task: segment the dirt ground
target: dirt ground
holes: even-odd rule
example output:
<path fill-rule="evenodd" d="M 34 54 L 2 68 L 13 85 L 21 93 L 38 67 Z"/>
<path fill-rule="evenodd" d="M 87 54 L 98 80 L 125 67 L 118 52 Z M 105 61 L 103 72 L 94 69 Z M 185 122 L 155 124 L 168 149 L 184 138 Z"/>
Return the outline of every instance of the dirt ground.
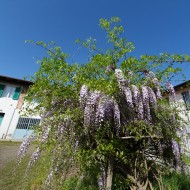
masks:
<path fill-rule="evenodd" d="M 18 151 L 21 144 L 21 142 L 16 142 L 4 141 L 0 141 L 0 168 L 1 168 L 9 162 L 16 160 Z M 28 152 L 28 154 L 32 154 L 31 153 L 33 149 L 33 147 L 31 147 Z"/>

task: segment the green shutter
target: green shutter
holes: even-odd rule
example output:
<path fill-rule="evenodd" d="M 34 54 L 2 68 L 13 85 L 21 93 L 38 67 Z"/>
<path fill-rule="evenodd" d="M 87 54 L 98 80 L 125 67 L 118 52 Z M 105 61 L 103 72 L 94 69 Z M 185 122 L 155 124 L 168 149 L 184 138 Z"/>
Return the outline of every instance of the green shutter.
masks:
<path fill-rule="evenodd" d="M 6 85 L 0 84 L 0 97 L 2 97 L 5 86 Z"/>
<path fill-rule="evenodd" d="M 21 87 L 16 87 L 13 97 L 14 100 L 18 100 L 21 92 Z"/>

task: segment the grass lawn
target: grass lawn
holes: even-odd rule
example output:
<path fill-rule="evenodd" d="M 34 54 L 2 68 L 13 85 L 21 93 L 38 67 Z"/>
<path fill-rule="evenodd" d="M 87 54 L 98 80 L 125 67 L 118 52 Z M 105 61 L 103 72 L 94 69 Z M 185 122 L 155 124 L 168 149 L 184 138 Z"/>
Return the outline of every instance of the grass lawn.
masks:
<path fill-rule="evenodd" d="M 15 160 L 17 156 L 17 153 L 19 149 L 19 147 L 21 143 L 22 142 L 16 142 L 4 141 L 0 141 L 0 168 L 1 168 L 9 162 Z"/>
<path fill-rule="evenodd" d="M 0 190 L 43 190 L 43 181 L 46 179 L 49 168 L 49 162 L 50 156 L 45 156 L 37 161 L 36 165 L 29 171 L 29 175 L 25 175 L 27 166 L 32 151 L 35 147 L 35 145 L 31 145 L 31 147 L 28 153 L 22 162 L 20 166 L 16 165 L 17 152 L 21 143 L 15 142 L 4 142 L 0 141 Z M 173 174 L 163 177 L 163 183 L 165 187 L 165 190 L 190 190 L 190 176 L 184 176 L 180 174 L 173 173 Z M 73 190 L 73 187 L 75 187 L 77 182 L 75 178 L 71 179 L 63 186 L 62 186 L 61 190 Z M 80 188 L 86 190 L 85 185 L 84 188 Z M 159 190 L 156 187 L 155 190 Z"/>
<path fill-rule="evenodd" d="M 47 169 L 43 167 L 45 165 L 40 163 L 44 161 L 42 160 L 37 163 L 36 167 L 32 169 L 30 173 L 28 179 L 25 175 L 26 169 L 29 159 L 31 153 L 35 146 L 33 144 L 31 147 L 28 154 L 27 154 L 25 159 L 23 161 L 20 166 L 17 166 L 16 163 L 17 154 L 19 147 L 21 143 L 17 142 L 10 142 L 0 141 L 0 190 L 23 190 L 21 189 L 30 190 L 40 190 L 41 188 L 42 180 L 44 179 L 45 173 Z"/>

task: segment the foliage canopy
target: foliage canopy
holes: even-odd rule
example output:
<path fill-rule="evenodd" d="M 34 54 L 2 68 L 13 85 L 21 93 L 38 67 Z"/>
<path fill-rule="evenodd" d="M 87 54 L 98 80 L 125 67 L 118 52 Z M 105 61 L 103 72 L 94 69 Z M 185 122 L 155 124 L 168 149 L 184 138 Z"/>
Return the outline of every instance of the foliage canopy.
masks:
<path fill-rule="evenodd" d="M 38 101 L 38 105 L 33 110 L 27 109 L 27 113 L 39 113 L 42 117 L 41 127 L 37 128 L 36 133 L 39 146 L 32 156 L 29 165 L 32 166 L 43 152 L 49 152 L 51 156 L 51 161 L 47 179 L 44 183 L 50 188 L 55 189 L 63 188 L 69 179 L 73 179 L 76 184 L 76 189 L 123 189 L 152 188 L 152 183 L 158 183 L 161 189 L 160 177 L 164 171 L 169 171 L 171 168 L 185 171 L 185 165 L 182 159 L 181 144 L 180 138 L 183 131 L 183 123 L 175 106 L 170 106 L 169 102 L 161 94 L 168 92 L 175 98 L 175 94 L 172 86 L 169 82 L 173 75 L 182 71 L 180 68 L 174 67 L 174 63 L 180 64 L 186 61 L 190 61 L 189 55 L 172 55 L 165 53 L 155 56 L 143 55 L 139 58 L 129 55 L 134 49 L 134 45 L 123 37 L 124 30 L 118 17 L 114 17 L 109 20 L 104 19 L 100 19 L 100 27 L 105 31 L 109 48 L 104 52 L 97 48 L 95 39 L 90 38 L 85 41 L 77 40 L 77 43 L 87 48 L 89 52 L 89 62 L 83 65 L 77 64 L 71 64 L 67 62 L 68 55 L 62 52 L 60 47 L 52 47 L 52 44 L 46 44 L 43 42 L 31 42 L 46 49 L 48 56 L 43 58 L 40 62 L 40 66 L 39 70 L 32 79 L 34 83 L 30 89 L 27 97 L 27 101 L 32 102 L 34 98 Z M 21 148 L 20 155 L 23 155 L 26 149 L 29 138 L 22 143 Z M 166 87 L 163 85 L 167 82 Z"/>

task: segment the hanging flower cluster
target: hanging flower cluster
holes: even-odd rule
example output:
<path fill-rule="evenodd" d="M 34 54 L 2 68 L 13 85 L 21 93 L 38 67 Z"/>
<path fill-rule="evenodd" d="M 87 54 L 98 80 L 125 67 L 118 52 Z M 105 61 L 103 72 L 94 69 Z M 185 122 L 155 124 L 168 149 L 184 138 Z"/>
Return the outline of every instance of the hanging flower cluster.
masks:
<path fill-rule="evenodd" d="M 124 79 L 122 71 L 120 69 L 116 69 L 115 72 L 116 77 L 119 85 L 120 89 L 124 92 L 127 104 L 127 105 L 130 109 L 132 112 L 133 108 L 133 105 L 132 94 L 131 90 L 128 86 L 129 80 L 128 82 Z"/>
<path fill-rule="evenodd" d="M 180 153 L 181 155 L 180 151 L 180 147 L 178 143 L 174 140 L 172 138 L 172 145 L 173 153 L 175 157 L 176 164 L 179 164 L 180 162 Z"/>
<path fill-rule="evenodd" d="M 120 113 L 119 106 L 115 100 L 107 95 L 104 94 L 99 91 L 96 91 L 90 92 L 87 90 L 85 91 L 88 92 L 85 96 L 86 96 L 86 102 L 84 110 L 84 127 L 86 128 L 86 132 L 87 131 L 91 130 L 88 128 L 91 126 L 101 126 L 105 120 L 106 121 L 107 121 L 111 119 L 114 119 L 114 123 L 117 136 L 118 135 L 120 128 Z M 79 100 L 82 107 L 82 102 L 80 101 L 84 98 L 83 93 L 80 93 L 80 97 Z M 82 91 L 84 84 L 81 89 L 81 91 Z"/>
<path fill-rule="evenodd" d="M 99 91 L 95 91 L 91 92 L 86 85 L 84 85 L 81 87 L 79 100 L 81 108 L 84 110 L 84 126 L 87 131 L 91 131 L 95 129 L 95 126 L 100 127 L 107 121 L 114 121 L 114 131 L 118 137 L 121 130 L 121 113 L 120 106 L 124 106 L 119 104 L 114 97 L 111 97 Z M 147 86 L 143 86 L 140 88 L 134 85 L 130 85 L 130 81 L 125 80 L 121 69 L 115 69 L 115 75 L 117 79 L 119 87 L 125 98 L 126 108 L 128 111 L 128 118 L 134 121 L 137 120 L 142 120 L 150 124 L 152 123 L 151 110 L 155 110 L 157 99 L 161 97 L 159 94 L 160 90 L 160 86 L 154 74 L 153 76 L 155 80 L 157 88 L 153 89 Z"/>
<path fill-rule="evenodd" d="M 144 111 L 144 117 L 145 121 L 151 122 L 150 106 L 149 102 L 150 96 L 148 89 L 148 87 L 147 86 L 143 86 L 142 89 L 142 96 Z"/>
<path fill-rule="evenodd" d="M 43 125 L 42 128 L 42 133 L 39 138 L 39 141 L 43 143 L 46 143 L 47 140 L 49 135 L 50 129 L 50 127 L 46 125 Z"/>
<path fill-rule="evenodd" d="M 29 162 L 28 165 L 28 167 L 32 167 L 30 166 L 34 165 L 35 162 L 39 159 L 41 150 L 40 149 L 39 147 L 38 147 L 35 152 L 33 152 Z"/>
<path fill-rule="evenodd" d="M 160 99 L 162 98 L 161 90 L 161 86 L 160 83 L 155 75 L 152 71 L 148 71 L 146 74 L 146 77 L 150 79 L 154 86 L 154 90 L 157 98 Z"/>
<path fill-rule="evenodd" d="M 166 87 L 168 91 L 172 96 L 175 100 L 176 98 L 176 94 L 173 86 L 169 81 L 166 83 Z"/>
<path fill-rule="evenodd" d="M 137 114 L 137 118 L 141 120 L 143 120 L 144 116 L 144 113 L 143 104 L 140 91 L 137 87 L 138 86 L 132 85 L 133 102 L 133 103 L 136 109 Z"/>
<path fill-rule="evenodd" d="M 147 77 L 152 79 L 153 84 L 154 84 L 153 88 L 147 86 L 143 86 L 139 88 L 135 85 L 131 85 L 129 80 L 126 80 L 123 75 L 122 70 L 118 69 L 115 69 L 115 75 L 117 79 L 119 87 L 124 96 L 125 100 L 126 106 L 125 106 L 128 111 L 128 119 L 133 121 L 138 120 L 142 120 L 149 124 L 153 123 L 151 114 L 155 110 L 156 106 L 157 100 L 158 99 L 162 98 L 161 91 L 161 87 L 159 82 L 155 75 L 152 71 L 148 72 Z M 87 86 L 84 85 L 81 87 L 79 100 L 81 108 L 83 108 L 84 112 L 84 126 L 87 130 L 91 126 L 100 126 L 109 119 L 111 121 L 112 117 L 114 120 L 115 131 L 119 136 L 119 132 L 121 127 L 121 112 L 119 104 L 114 97 L 111 97 L 99 91 L 95 91 L 91 92 L 90 91 Z M 171 90 L 171 84 L 170 87 Z"/>
<path fill-rule="evenodd" d="M 28 136 L 30 137 L 27 137 L 23 140 L 18 152 L 18 161 L 17 159 L 18 166 L 20 164 L 22 160 L 25 156 L 27 151 L 28 151 L 30 145 L 34 138 L 33 136 Z"/>
<path fill-rule="evenodd" d="M 137 86 L 133 85 L 130 87 L 129 83 L 127 86 L 125 82 L 123 82 L 124 78 L 121 70 L 116 68 L 115 73 L 120 89 L 124 93 L 126 101 L 126 105 L 129 109 L 135 120 L 135 118 L 137 118 L 145 121 L 149 123 L 153 122 L 152 121 L 151 114 L 151 107 L 154 108 L 156 104 L 156 99 L 162 97 L 157 95 L 156 94 L 156 93 L 159 94 L 158 92 L 160 92 L 160 88 L 155 89 L 155 91 L 150 88 L 151 87 L 146 86 L 142 86 L 141 89 L 141 93 Z M 158 83 L 157 86 L 158 87 L 159 87 Z"/>
<path fill-rule="evenodd" d="M 88 92 L 88 89 L 86 85 L 83 85 L 81 88 L 80 92 L 79 101 L 81 106 L 84 107 L 84 106 Z"/>
<path fill-rule="evenodd" d="M 91 115 L 95 115 L 96 113 L 97 108 L 97 104 L 101 96 L 101 93 L 99 91 L 96 91 L 86 94 L 86 104 L 83 105 L 85 105 L 84 112 L 84 127 L 87 127 L 95 124 L 96 120 L 96 117 L 91 117 Z M 81 99 L 83 98 L 80 95 Z"/>
<path fill-rule="evenodd" d="M 49 135 L 50 130 L 50 126 L 48 125 L 42 125 L 42 129 L 41 133 L 38 138 L 39 142 L 43 144 L 41 145 L 45 145 L 47 143 Z M 41 147 L 37 147 L 36 149 L 37 150 L 33 152 L 30 158 L 30 160 L 27 167 L 27 171 L 31 166 L 33 166 L 36 161 L 40 158 L 41 154 Z M 47 118 L 52 116 L 53 112 L 51 111 L 49 111 L 45 113 L 42 117 L 42 122 L 44 122 Z M 55 103 L 56 102 L 52 103 L 55 104 Z"/>

